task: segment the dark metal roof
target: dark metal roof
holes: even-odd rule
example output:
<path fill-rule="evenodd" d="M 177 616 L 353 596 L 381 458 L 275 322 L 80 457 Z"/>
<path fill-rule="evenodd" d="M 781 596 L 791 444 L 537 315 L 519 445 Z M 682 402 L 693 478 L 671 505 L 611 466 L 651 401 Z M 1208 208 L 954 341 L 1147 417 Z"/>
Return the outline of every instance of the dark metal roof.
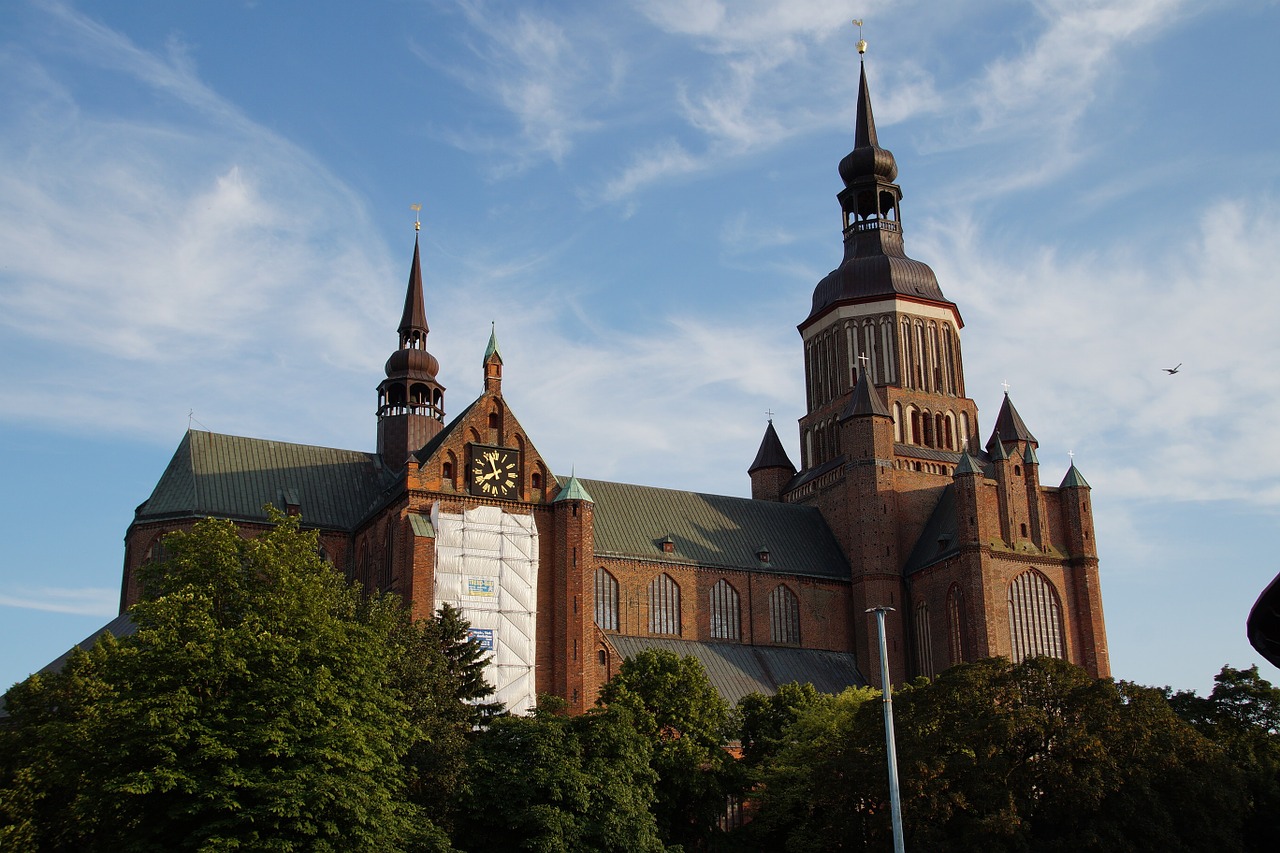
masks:
<path fill-rule="evenodd" d="M 904 574 L 910 574 L 959 553 L 958 523 L 954 485 L 949 485 L 944 489 L 909 558 L 904 567 Z"/>
<path fill-rule="evenodd" d="M 248 520 L 265 520 L 264 504 L 280 504 L 282 491 L 292 491 L 307 525 L 350 531 L 389 484 L 375 454 L 188 430 L 149 499 L 136 510 L 135 521 L 185 517 L 217 516 Z"/>
<path fill-rule="evenodd" d="M 795 574 L 842 579 L 849 578 L 849 567 L 819 511 L 811 507 L 594 480 L 581 480 L 595 503 L 594 522 L 595 546 L 597 554 L 761 572 Z M 669 535 L 676 546 L 673 553 L 664 553 L 660 543 Z M 769 563 L 762 562 L 757 555 L 763 547 L 770 553 Z"/>
<path fill-rule="evenodd" d="M 795 468 L 788 456 L 775 430 L 772 420 L 769 420 L 766 430 L 754 461 L 748 470 L 748 475 L 763 468 L 784 468 L 794 473 Z"/>
<path fill-rule="evenodd" d="M 992 434 L 987 443 L 986 447 L 990 451 L 997 438 L 1004 443 L 1022 441 L 1038 445 L 1037 441 L 1028 429 L 1015 408 L 1006 391 Z"/>
<path fill-rule="evenodd" d="M 872 385 L 868 378 L 867 371 L 860 371 L 859 379 L 851 397 L 849 404 L 841 416 L 841 420 L 857 416 L 873 415 L 888 418 L 892 417 L 880 394 Z"/>
<path fill-rule="evenodd" d="M 429 332 L 425 311 L 424 297 L 418 240 L 415 234 L 415 244 L 403 313 L 399 328 L 399 334 L 403 340 L 416 330 L 424 336 Z"/>
<path fill-rule="evenodd" d="M 900 443 L 895 443 L 894 448 L 895 455 L 910 458 L 941 462 L 952 464 L 958 464 L 962 453 L 955 451 L 950 451 L 916 445 Z"/>
<path fill-rule="evenodd" d="M 138 628 L 128 612 L 119 615 L 84 639 L 73 648 L 69 649 L 53 661 L 41 668 L 38 672 L 45 673 L 53 673 L 60 672 L 76 648 L 88 651 L 107 633 L 117 638 L 133 635 Z"/>
<path fill-rule="evenodd" d="M 648 649 L 662 649 L 683 657 L 692 655 L 703 666 L 712 684 L 726 702 L 735 706 L 741 698 L 753 692 L 774 694 L 781 685 L 794 682 L 809 683 L 822 693 L 838 693 L 849 687 L 865 686 L 867 682 L 857 667 L 855 656 L 851 653 L 822 650 L 755 646 L 731 643 L 707 643 L 660 638 L 608 635 L 607 640 L 626 659 Z"/>

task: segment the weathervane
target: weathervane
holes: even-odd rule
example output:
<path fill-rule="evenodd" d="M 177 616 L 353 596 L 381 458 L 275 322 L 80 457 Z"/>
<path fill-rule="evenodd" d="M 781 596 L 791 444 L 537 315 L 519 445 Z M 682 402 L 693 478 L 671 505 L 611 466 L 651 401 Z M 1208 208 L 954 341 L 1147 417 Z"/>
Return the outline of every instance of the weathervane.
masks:
<path fill-rule="evenodd" d="M 859 39 L 856 46 L 860 56 L 865 54 L 867 47 L 867 42 L 862 37 L 862 33 L 863 19 L 855 19 L 851 22 L 858 27 Z"/>
<path fill-rule="evenodd" d="M 409 206 L 415 213 L 415 232 L 420 231 L 420 219 L 419 214 L 422 208 L 422 203 L 416 203 Z"/>

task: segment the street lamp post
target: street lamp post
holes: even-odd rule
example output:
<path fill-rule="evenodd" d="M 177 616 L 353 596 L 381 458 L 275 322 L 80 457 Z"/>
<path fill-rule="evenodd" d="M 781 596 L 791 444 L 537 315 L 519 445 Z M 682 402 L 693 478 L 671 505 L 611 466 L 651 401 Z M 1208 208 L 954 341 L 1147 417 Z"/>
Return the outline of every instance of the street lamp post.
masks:
<path fill-rule="evenodd" d="M 891 612 L 895 609 L 884 605 L 869 609 L 865 612 L 875 612 L 877 618 L 883 705 L 892 823 L 895 853 L 905 853 L 899 789 L 890 679 L 887 653 L 885 623 L 885 612 Z"/>

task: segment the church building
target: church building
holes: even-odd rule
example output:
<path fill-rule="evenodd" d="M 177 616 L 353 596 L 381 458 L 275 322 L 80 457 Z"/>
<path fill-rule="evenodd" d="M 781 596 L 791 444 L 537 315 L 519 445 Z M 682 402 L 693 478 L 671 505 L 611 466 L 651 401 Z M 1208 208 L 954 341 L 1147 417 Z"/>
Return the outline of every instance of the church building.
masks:
<path fill-rule="evenodd" d="M 881 681 L 874 607 L 887 607 L 889 674 L 894 683 L 988 656 L 1050 655 L 1081 665 L 1094 676 L 1110 675 L 1088 483 L 1072 464 L 1056 487 L 1042 484 L 1037 442 L 1007 394 L 984 445 L 976 405 L 966 395 L 958 307 L 944 295 L 931 267 L 905 255 L 896 160 L 878 141 L 864 67 L 860 79 L 854 149 L 839 163 L 844 259 L 813 291 L 812 308 L 799 324 L 808 406 L 799 423 L 800 465 L 791 461 L 771 421 L 748 469 L 752 498 L 731 497 L 558 475 L 522 425 L 503 388 L 503 358 L 494 333 L 474 369 L 483 371 L 483 393 L 448 419 L 440 363 L 430 354 L 419 248 L 415 242 L 397 345 L 377 386 L 376 450 L 342 450 L 189 430 L 127 531 L 121 611 L 138 600 L 137 567 L 163 554 L 162 536 L 209 516 L 232 519 L 248 531 L 266 526 L 265 505 L 271 503 L 319 531 L 322 558 L 367 588 L 398 593 L 424 618 L 446 603 L 459 607 L 490 656 L 488 676 L 511 711 L 527 711 L 541 692 L 559 695 L 580 713 L 626 657 L 655 646 L 698 657 L 727 701 L 798 679 L 828 691 Z M 536 389 L 511 388 L 513 401 Z"/>

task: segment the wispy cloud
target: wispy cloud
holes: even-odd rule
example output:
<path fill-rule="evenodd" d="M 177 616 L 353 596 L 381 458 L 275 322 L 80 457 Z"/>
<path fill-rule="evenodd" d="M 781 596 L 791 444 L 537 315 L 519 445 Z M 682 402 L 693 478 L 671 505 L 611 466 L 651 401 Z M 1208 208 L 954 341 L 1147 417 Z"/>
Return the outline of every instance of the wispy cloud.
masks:
<path fill-rule="evenodd" d="M 113 617 L 119 609 L 119 590 L 104 588 L 13 588 L 7 591 L 0 591 L 0 607 L 91 616 Z"/>
<path fill-rule="evenodd" d="M 1280 343 L 1274 334 L 1273 318 L 1280 315 L 1280 294 L 1270 284 L 1280 260 L 1280 206 L 1265 199 L 1221 199 L 1181 233 L 1170 235 L 1166 252 L 1115 246 L 1071 257 L 1048 246 L 1007 246 L 966 219 L 933 223 L 913 242 L 917 256 L 930 258 L 949 295 L 965 307 L 969 392 L 992 418 L 1000 389 L 975 387 L 976 378 L 1009 379 L 1015 401 L 1041 443 L 1045 474 L 1066 467 L 1065 452 L 1072 450 L 1090 483 L 1112 499 L 1236 500 L 1268 506 L 1280 505 L 1280 460 L 1258 450 L 1273 444 L 1275 423 L 1280 422 L 1280 376 L 1268 367 L 1280 362 Z M 1160 369 L 1184 362 L 1183 371 L 1171 378 Z"/>

